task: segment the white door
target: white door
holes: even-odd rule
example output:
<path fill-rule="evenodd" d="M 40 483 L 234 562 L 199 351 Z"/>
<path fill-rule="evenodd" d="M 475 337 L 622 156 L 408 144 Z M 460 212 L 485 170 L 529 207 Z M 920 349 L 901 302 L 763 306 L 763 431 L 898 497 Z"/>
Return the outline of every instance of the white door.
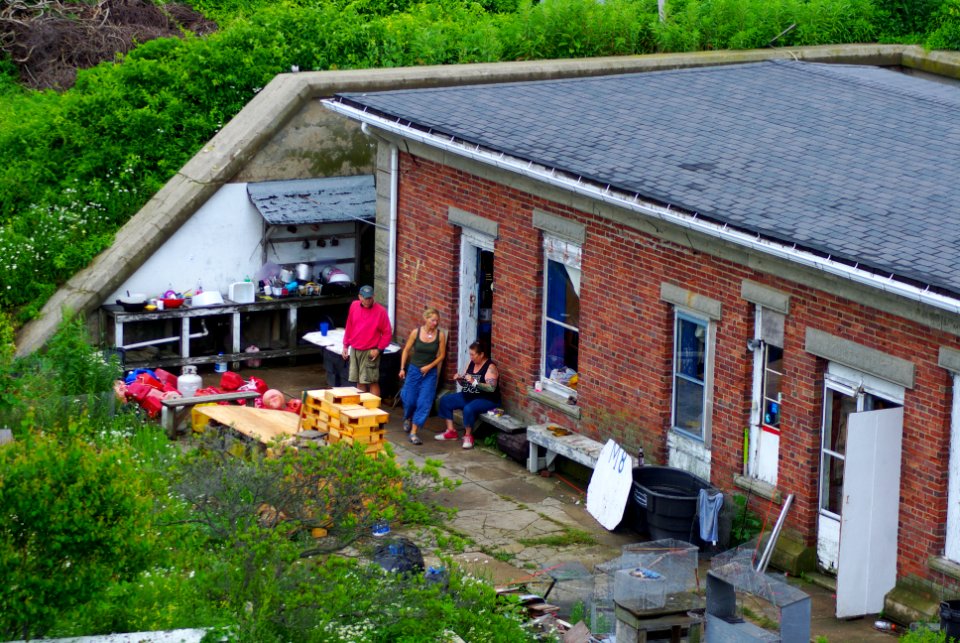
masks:
<path fill-rule="evenodd" d="M 458 348 L 458 372 L 463 372 L 469 361 L 469 345 L 478 338 L 478 324 L 480 313 L 480 281 L 478 273 L 481 253 L 493 251 L 494 238 L 463 227 L 461 236 L 459 302 Z"/>
<path fill-rule="evenodd" d="M 903 408 L 897 407 L 851 414 L 848 419 L 848 443 L 844 469 L 843 504 L 840 524 L 839 565 L 837 580 L 837 618 L 843 618 L 878 613 L 883 609 L 884 597 L 896 584 L 897 547 Z"/>

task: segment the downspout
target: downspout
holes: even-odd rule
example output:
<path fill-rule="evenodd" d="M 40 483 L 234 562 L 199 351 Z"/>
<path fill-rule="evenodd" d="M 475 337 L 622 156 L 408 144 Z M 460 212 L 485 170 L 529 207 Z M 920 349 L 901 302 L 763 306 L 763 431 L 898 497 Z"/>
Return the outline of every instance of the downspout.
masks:
<path fill-rule="evenodd" d="M 896 280 L 893 275 L 885 276 L 798 248 L 793 244 L 782 243 L 763 238 L 757 234 L 735 229 L 726 224 L 712 222 L 701 218 L 695 213 L 691 214 L 646 201 L 639 194 L 631 195 L 609 186 L 602 186 L 591 183 L 581 177 L 571 177 L 555 169 L 460 141 L 452 137 L 427 133 L 391 120 L 328 99 L 321 102 L 330 110 L 358 121 L 373 123 L 376 127 L 441 150 L 564 189 L 583 196 L 630 210 L 768 255 L 783 259 L 908 299 L 954 314 L 960 314 L 960 299 Z"/>
<path fill-rule="evenodd" d="M 389 205 L 388 254 L 387 279 L 388 293 L 387 312 L 392 327 L 396 330 L 396 280 L 397 242 L 399 154 L 398 147 L 390 141 L 374 133 L 366 122 L 361 122 L 361 131 L 365 134 L 374 138 L 388 146 L 390 151 L 390 182 Z"/>

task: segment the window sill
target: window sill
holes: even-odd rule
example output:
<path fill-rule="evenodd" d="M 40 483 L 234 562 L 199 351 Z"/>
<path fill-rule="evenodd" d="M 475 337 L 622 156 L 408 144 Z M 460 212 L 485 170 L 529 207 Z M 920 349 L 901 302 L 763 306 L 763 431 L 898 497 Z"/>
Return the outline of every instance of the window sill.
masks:
<path fill-rule="evenodd" d="M 532 400 L 554 409 L 574 419 L 579 420 L 581 416 L 581 410 L 579 406 L 573 405 L 567 403 L 567 398 L 561 396 L 547 391 L 537 391 L 530 387 L 527 392 L 528 399 Z"/>
<path fill-rule="evenodd" d="M 936 556 L 928 558 L 928 568 L 960 581 L 960 563 L 953 561 L 942 556 Z"/>
<path fill-rule="evenodd" d="M 756 495 L 760 496 L 778 504 L 782 504 L 782 496 L 779 490 L 771 484 L 752 477 L 736 474 L 734 474 L 734 485 L 746 490 Z"/>

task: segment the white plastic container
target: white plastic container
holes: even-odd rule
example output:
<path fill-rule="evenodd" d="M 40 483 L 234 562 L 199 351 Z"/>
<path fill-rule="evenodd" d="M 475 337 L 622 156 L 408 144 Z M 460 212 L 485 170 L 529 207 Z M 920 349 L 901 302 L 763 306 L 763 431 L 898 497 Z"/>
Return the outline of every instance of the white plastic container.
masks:
<path fill-rule="evenodd" d="M 193 296 L 191 300 L 191 307 L 198 307 L 223 304 L 223 297 L 218 291 L 204 291 Z"/>
<path fill-rule="evenodd" d="M 202 385 L 202 378 L 197 374 L 196 366 L 187 365 L 182 368 L 182 373 L 177 379 L 177 388 L 183 397 L 194 397 L 196 392 Z"/>
<path fill-rule="evenodd" d="M 253 303 L 255 300 L 255 295 L 254 284 L 248 280 L 243 282 L 237 282 L 230 284 L 228 292 L 228 299 L 238 304 Z"/>

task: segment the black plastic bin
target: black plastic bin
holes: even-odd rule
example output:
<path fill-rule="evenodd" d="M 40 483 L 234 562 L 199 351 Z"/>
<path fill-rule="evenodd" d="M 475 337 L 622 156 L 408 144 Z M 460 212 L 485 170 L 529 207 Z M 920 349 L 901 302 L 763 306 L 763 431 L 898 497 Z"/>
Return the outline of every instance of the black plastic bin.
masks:
<path fill-rule="evenodd" d="M 940 607 L 940 621 L 941 631 L 945 632 L 947 642 L 954 641 L 960 641 L 960 600 L 950 600 L 941 602 Z"/>
<path fill-rule="evenodd" d="M 688 472 L 676 468 L 655 466 L 633 468 L 633 477 L 631 501 L 634 506 L 632 513 L 636 522 L 634 527 L 637 531 L 648 533 L 654 540 L 673 539 L 689 542 L 702 547 L 704 543 L 699 537 L 699 524 L 697 510 L 698 496 L 701 489 L 707 489 L 714 493 L 719 491 L 708 482 Z"/>

